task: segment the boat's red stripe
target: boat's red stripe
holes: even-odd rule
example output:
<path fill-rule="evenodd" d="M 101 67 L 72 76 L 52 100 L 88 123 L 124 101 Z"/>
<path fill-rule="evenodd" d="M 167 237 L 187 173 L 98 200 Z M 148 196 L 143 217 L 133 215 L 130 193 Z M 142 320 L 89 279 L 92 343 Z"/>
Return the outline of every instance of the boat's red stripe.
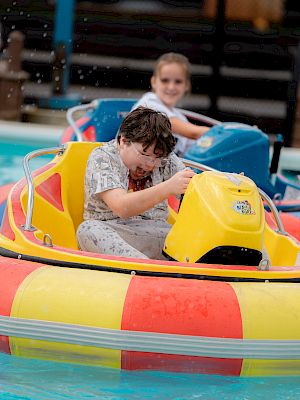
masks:
<path fill-rule="evenodd" d="M 213 337 L 236 338 L 242 338 L 242 323 L 240 309 L 236 295 L 230 284 L 223 282 L 215 282 L 194 280 L 148 277 L 139 277 L 135 276 L 131 281 L 124 305 L 121 329 L 128 330 Z M 170 371 L 186 371 L 199 373 L 240 375 L 242 359 L 224 359 L 179 355 L 171 355 L 125 351 L 122 351 L 122 368 L 131 370 L 140 369 L 156 369 Z"/>
<path fill-rule="evenodd" d="M 295 216 L 291 213 L 280 213 L 280 217 L 284 227 L 285 231 L 296 240 L 300 242 L 300 219 Z M 278 228 L 274 218 L 272 214 L 266 211 L 265 215 L 267 224 L 274 230 L 277 230 Z"/>
<path fill-rule="evenodd" d="M 96 142 L 96 130 L 94 126 L 89 126 L 83 133 L 83 139 L 86 141 Z"/>
<path fill-rule="evenodd" d="M 0 204 L 5 202 L 7 200 L 8 194 L 12 187 L 13 187 L 14 183 L 10 183 L 12 184 L 9 184 L 1 186 L 0 195 Z"/>
<path fill-rule="evenodd" d="M 61 190 L 61 177 L 59 173 L 55 173 L 52 175 L 36 187 L 36 192 L 42 197 L 50 204 L 54 207 L 63 212 L 64 208 L 62 203 Z"/>
<path fill-rule="evenodd" d="M 70 141 L 74 141 L 76 137 L 75 133 L 72 127 L 70 125 L 63 133 L 60 140 L 61 144 L 63 144 Z M 90 118 L 89 116 L 85 116 L 80 118 L 79 118 L 77 122 L 76 123 L 77 126 L 80 127 L 87 122 Z"/>
<path fill-rule="evenodd" d="M 17 291 L 19 287 L 26 277 L 33 271 L 41 267 L 41 264 L 24 261 L 15 260 L 10 258 L 0 257 L 0 277 L 1 275 L 0 284 L 0 315 L 6 316 L 10 316 L 11 312 L 11 308 Z M 10 353 L 10 349 L 8 339 L 8 337 L 4 336 L 0 336 L 0 352 Z"/>
<path fill-rule="evenodd" d="M 168 198 L 168 203 L 169 207 L 170 207 L 176 212 L 178 212 L 180 201 L 174 196 L 172 196 Z"/>
<path fill-rule="evenodd" d="M 300 243 L 300 219 L 295 216 L 291 213 L 281 213 L 280 216 L 282 221 L 284 225 L 285 230 L 292 236 L 298 240 Z"/>
<path fill-rule="evenodd" d="M 1 225 L 0 229 L 0 233 L 9 239 L 13 241 L 15 240 L 15 234 L 11 227 L 8 216 L 8 210 L 6 207 L 5 209 Z"/>

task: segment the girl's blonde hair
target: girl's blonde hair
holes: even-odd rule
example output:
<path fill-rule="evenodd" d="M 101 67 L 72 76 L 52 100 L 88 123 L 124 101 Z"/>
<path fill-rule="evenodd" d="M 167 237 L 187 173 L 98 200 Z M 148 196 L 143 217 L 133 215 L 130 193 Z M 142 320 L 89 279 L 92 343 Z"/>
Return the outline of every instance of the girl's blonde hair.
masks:
<path fill-rule="evenodd" d="M 183 55 L 179 53 L 169 52 L 171 53 L 166 53 L 159 57 L 156 62 L 154 69 L 153 76 L 157 77 L 162 67 L 167 64 L 175 63 L 181 65 L 185 73 L 185 75 L 187 83 L 187 92 L 190 91 L 191 87 L 191 66 L 189 61 L 188 58 Z"/>

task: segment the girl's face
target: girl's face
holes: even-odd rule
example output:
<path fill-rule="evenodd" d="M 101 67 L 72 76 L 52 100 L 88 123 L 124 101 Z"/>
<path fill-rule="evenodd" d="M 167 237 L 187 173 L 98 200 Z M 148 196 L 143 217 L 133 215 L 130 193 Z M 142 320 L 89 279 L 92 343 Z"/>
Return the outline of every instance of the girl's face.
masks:
<path fill-rule="evenodd" d="M 188 88 L 188 82 L 186 76 L 185 70 L 183 66 L 177 63 L 171 63 L 162 65 L 158 72 L 156 76 L 152 76 L 151 83 L 152 89 L 159 98 L 166 106 L 170 108 L 175 107 L 177 103 L 185 94 Z"/>

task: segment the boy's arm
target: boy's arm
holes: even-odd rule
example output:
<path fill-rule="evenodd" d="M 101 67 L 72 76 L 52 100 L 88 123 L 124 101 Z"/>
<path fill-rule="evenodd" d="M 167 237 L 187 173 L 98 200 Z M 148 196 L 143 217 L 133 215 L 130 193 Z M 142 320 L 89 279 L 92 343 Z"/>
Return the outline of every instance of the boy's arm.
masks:
<path fill-rule="evenodd" d="M 120 188 L 107 190 L 97 195 L 100 199 L 104 201 L 111 210 L 119 217 L 125 219 L 134 216 L 139 215 L 155 206 L 172 195 L 175 195 L 184 193 L 190 180 L 195 173 L 191 170 L 184 170 L 178 172 L 168 180 L 160 183 L 154 186 L 140 191 L 132 192 L 127 192 L 123 189 Z"/>
<path fill-rule="evenodd" d="M 209 127 L 196 125 L 187 121 L 183 121 L 176 117 L 170 117 L 171 126 L 172 128 L 172 132 L 176 132 L 175 133 L 186 137 L 192 139 L 197 139 L 210 129 Z"/>

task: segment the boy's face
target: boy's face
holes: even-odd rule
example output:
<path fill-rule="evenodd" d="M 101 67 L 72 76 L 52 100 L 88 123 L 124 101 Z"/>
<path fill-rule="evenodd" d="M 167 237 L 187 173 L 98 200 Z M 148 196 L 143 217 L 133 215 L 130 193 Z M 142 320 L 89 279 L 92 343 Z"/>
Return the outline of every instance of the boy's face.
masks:
<path fill-rule="evenodd" d="M 188 88 L 188 83 L 185 72 L 183 66 L 177 63 L 167 63 L 169 64 L 162 65 L 156 76 L 153 76 L 151 80 L 152 89 L 159 98 L 167 107 L 171 108 L 175 107 L 178 102 L 185 94 Z"/>
<path fill-rule="evenodd" d="M 155 147 L 155 143 L 150 146 L 145 152 L 144 152 L 142 143 L 136 142 L 127 142 L 121 135 L 119 146 L 119 153 L 122 160 L 125 165 L 129 170 L 129 173 L 132 179 L 138 180 L 150 175 L 154 168 L 160 166 L 165 162 L 165 158 L 159 158 L 154 152 Z"/>

